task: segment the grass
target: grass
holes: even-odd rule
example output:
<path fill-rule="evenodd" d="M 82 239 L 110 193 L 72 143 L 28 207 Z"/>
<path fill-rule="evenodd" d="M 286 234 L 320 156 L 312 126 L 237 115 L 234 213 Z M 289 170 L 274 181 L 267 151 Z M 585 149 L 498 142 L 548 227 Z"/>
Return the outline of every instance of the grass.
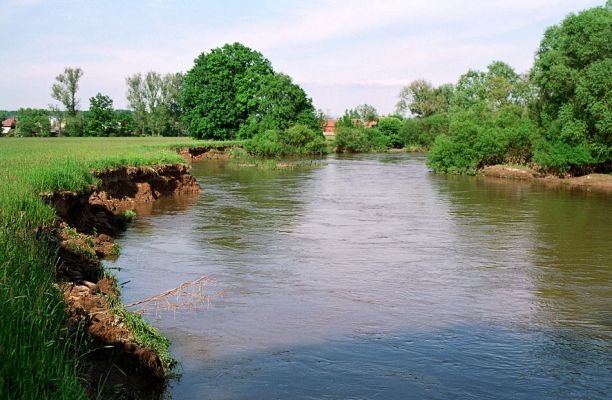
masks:
<path fill-rule="evenodd" d="M 61 190 L 78 191 L 98 182 L 91 171 L 127 165 L 135 166 L 182 162 L 182 158 L 174 152 L 176 147 L 226 146 L 229 142 L 202 142 L 181 138 L 0 138 L 0 380 L 0 399 L 85 399 L 86 395 L 82 382 L 78 378 L 75 350 L 79 344 L 78 334 L 68 331 L 62 296 L 53 283 L 53 275 L 56 250 L 47 246 L 42 228 L 50 226 L 55 222 L 55 211 L 40 200 L 40 193 Z"/>

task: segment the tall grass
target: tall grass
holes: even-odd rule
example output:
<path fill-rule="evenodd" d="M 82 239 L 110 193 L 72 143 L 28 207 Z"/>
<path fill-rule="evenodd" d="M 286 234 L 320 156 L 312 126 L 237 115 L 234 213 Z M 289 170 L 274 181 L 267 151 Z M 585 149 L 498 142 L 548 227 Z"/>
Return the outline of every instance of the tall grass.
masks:
<path fill-rule="evenodd" d="M 77 373 L 77 363 L 74 355 L 79 342 L 78 335 L 68 330 L 62 295 L 53 285 L 54 251 L 46 246 L 47 240 L 41 236 L 39 228 L 53 224 L 55 217 L 54 210 L 40 200 L 40 193 L 58 190 L 79 191 L 97 182 L 91 170 L 128 165 L 135 166 L 182 162 L 174 149 L 180 147 L 228 145 L 227 143 L 201 142 L 177 138 L 0 138 L 0 399 L 76 399 L 87 398 Z"/>

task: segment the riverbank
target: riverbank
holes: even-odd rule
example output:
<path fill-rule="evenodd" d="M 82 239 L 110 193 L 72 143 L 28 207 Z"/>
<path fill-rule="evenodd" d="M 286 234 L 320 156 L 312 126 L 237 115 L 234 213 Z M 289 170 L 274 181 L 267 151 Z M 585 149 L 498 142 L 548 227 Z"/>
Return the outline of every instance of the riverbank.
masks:
<path fill-rule="evenodd" d="M 526 166 L 516 165 L 495 165 L 486 167 L 481 170 L 482 175 L 490 177 L 525 180 L 537 182 L 545 184 L 551 187 L 563 187 L 612 193 L 612 175 L 608 174 L 591 174 L 575 177 L 562 177 L 542 174 L 537 171 Z"/>
<path fill-rule="evenodd" d="M 0 306 L 3 322 L 0 326 L 0 393 L 7 398 L 34 399 L 42 398 L 83 399 L 100 395 L 104 389 L 118 383 L 108 371 L 117 359 L 105 356 L 118 350 L 125 365 L 144 374 L 147 385 L 162 375 L 166 375 L 173 360 L 162 353 L 169 343 L 139 318 L 121 306 L 116 281 L 99 267 L 99 257 L 118 251 L 111 237 L 125 226 L 126 219 L 121 213 L 142 202 L 153 201 L 161 196 L 196 190 L 195 181 L 188 175 L 184 160 L 175 150 L 180 147 L 204 146 L 214 148 L 228 143 L 202 142 L 173 138 L 37 138 L 33 139 L 1 139 L 0 147 L 0 249 Z M 107 369 L 93 362 L 94 358 L 106 360 Z"/>
<path fill-rule="evenodd" d="M 147 391 L 161 391 L 176 362 L 168 352 L 169 342 L 155 329 L 149 326 L 139 315 L 132 314 L 122 305 L 120 292 L 115 278 L 101 268 L 100 259 L 117 254 L 118 250 L 114 243 L 114 235 L 126 228 L 127 215 L 142 203 L 150 203 L 162 197 L 199 193 L 201 188 L 197 181 L 188 173 L 188 167 L 182 164 L 170 164 L 151 167 L 123 167 L 94 172 L 100 183 L 83 192 L 56 192 L 43 194 L 44 201 L 53 207 L 57 215 L 57 225 L 51 231 L 59 249 L 59 264 L 56 269 L 56 279 L 62 292 L 70 324 L 83 330 L 93 349 L 81 364 L 85 364 L 89 380 L 96 382 L 103 378 L 112 386 L 122 385 L 123 393 L 141 393 Z"/>

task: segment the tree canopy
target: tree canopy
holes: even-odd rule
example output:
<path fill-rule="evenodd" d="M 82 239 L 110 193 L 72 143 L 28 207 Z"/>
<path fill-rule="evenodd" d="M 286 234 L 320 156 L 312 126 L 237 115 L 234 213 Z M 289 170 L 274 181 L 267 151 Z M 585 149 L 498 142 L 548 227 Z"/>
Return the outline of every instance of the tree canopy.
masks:
<path fill-rule="evenodd" d="M 233 43 L 201 54 L 196 58 L 194 66 L 185 75 L 180 105 L 183 111 L 182 121 L 189 134 L 197 138 L 224 140 L 238 137 L 247 138 L 269 129 L 283 130 L 298 123 L 306 125 L 317 131 L 321 130 L 311 101 L 300 87 L 291 81 L 289 76 L 274 72 L 271 63 L 262 54 L 239 43 Z"/>
<path fill-rule="evenodd" d="M 578 14 L 571 14 L 559 25 L 548 28 L 541 42 L 531 74 L 532 83 L 537 87 L 538 98 L 535 107 L 539 122 L 545 130 L 544 152 L 568 154 L 566 161 L 570 163 L 602 163 L 612 159 L 612 73 L 612 7 L 609 3 L 606 7 L 598 7 L 586 10 Z M 572 148 L 580 148 L 588 150 L 578 161 L 568 156 Z M 563 163 L 563 156 L 555 161 Z"/>
<path fill-rule="evenodd" d="M 66 67 L 64 73 L 60 74 L 55 78 L 57 82 L 52 85 L 52 97 L 56 100 L 63 104 L 69 117 L 75 118 L 78 110 L 79 101 L 76 97 L 76 93 L 78 90 L 78 84 L 79 80 L 83 75 L 83 71 L 78 67 L 74 68 Z"/>
<path fill-rule="evenodd" d="M 86 130 L 88 135 L 93 136 L 112 136 L 115 132 L 115 125 L 113 103 L 112 99 L 108 96 L 99 93 L 89 99 L 90 105 L 87 117 Z"/>

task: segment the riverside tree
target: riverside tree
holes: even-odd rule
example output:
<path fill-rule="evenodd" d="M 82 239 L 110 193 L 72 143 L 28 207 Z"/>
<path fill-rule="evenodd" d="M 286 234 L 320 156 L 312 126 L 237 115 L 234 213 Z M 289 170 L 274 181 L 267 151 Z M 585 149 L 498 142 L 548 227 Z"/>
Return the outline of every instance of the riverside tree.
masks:
<path fill-rule="evenodd" d="M 271 63 L 262 54 L 239 43 L 233 43 L 201 54 L 196 59 L 193 68 L 185 74 L 181 103 L 183 113 L 182 121 L 189 134 L 196 138 L 223 140 L 240 138 L 246 139 L 269 130 L 275 130 L 286 133 L 288 128 L 298 124 L 308 127 L 318 134 L 322 131 L 321 123 L 315 112 L 312 102 L 301 87 L 292 82 L 289 76 L 274 72 Z"/>
<path fill-rule="evenodd" d="M 238 137 L 242 139 L 246 139 L 266 130 L 285 130 L 296 124 L 305 126 L 316 132 L 321 131 L 321 121 L 317 116 L 311 100 L 300 86 L 294 84 L 289 76 L 281 73 L 276 73 L 262 78 L 260 90 L 256 93 L 256 105 L 245 122 L 240 125 Z"/>
<path fill-rule="evenodd" d="M 235 138 L 242 124 L 246 122 L 249 116 L 261 108 L 257 94 L 262 86 L 265 78 L 273 75 L 272 65 L 262 54 L 239 43 L 234 43 L 200 54 L 195 60 L 194 66 L 186 73 L 181 100 L 183 111 L 182 120 L 190 135 L 200 139 L 209 139 L 226 140 Z"/>
<path fill-rule="evenodd" d="M 127 98 L 129 106 L 133 111 L 135 120 L 139 127 L 141 134 L 149 133 L 156 136 L 167 135 L 176 135 L 179 129 L 178 125 L 180 114 L 179 98 L 181 93 L 183 76 L 179 73 L 162 75 L 151 71 L 144 75 L 140 73 L 134 74 L 125 79 L 128 87 Z"/>
<path fill-rule="evenodd" d="M 594 164 L 602 164 L 612 161 L 612 2 L 608 1 L 607 5 L 586 10 L 577 14 L 570 14 L 561 24 L 548 28 L 541 42 L 531 74 L 531 78 L 537 89 L 538 97 L 535 106 L 538 123 L 544 128 L 544 136 L 536 153 L 536 162 L 561 170 Z"/>
<path fill-rule="evenodd" d="M 434 87 L 431 82 L 422 79 L 418 79 L 411 82 L 401 89 L 399 96 L 400 99 L 396 106 L 396 112 L 401 115 L 409 113 L 419 117 L 426 117 L 447 111 L 453 92 L 453 86 L 448 84 Z"/>

